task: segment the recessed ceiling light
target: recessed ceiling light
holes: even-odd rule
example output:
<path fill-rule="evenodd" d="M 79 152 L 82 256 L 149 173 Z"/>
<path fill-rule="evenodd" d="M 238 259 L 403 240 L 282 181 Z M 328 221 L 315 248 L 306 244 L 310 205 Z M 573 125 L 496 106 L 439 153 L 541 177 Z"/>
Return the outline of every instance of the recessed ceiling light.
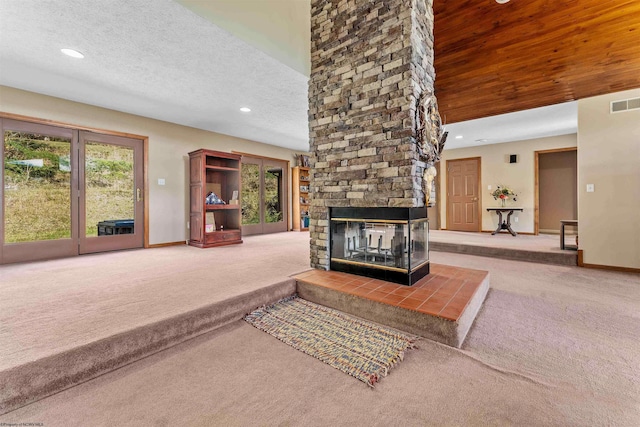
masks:
<path fill-rule="evenodd" d="M 511 0 L 496 0 L 497 3 L 502 4 L 508 3 Z"/>
<path fill-rule="evenodd" d="M 241 106 L 240 111 L 245 112 L 251 112 L 251 109 L 246 107 L 242 107 Z"/>
<path fill-rule="evenodd" d="M 462 135 L 458 135 L 454 138 L 457 139 L 463 139 L 463 136 Z"/>
<path fill-rule="evenodd" d="M 475 141 L 475 142 L 480 143 L 485 143 L 489 141 L 486 139 L 478 139 L 476 140 Z"/>
<path fill-rule="evenodd" d="M 75 58 L 79 58 L 80 59 L 84 58 L 84 54 L 83 54 L 80 52 L 72 49 L 64 48 L 60 50 L 62 51 L 61 52 L 68 56 Z"/>

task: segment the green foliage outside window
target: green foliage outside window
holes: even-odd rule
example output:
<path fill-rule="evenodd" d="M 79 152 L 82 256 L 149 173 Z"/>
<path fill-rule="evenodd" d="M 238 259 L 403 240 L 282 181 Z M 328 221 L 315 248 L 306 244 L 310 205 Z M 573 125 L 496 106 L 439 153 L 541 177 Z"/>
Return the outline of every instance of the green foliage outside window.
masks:
<path fill-rule="evenodd" d="M 70 140 L 42 135 L 8 131 L 4 134 L 4 161 L 5 243 L 12 243 L 71 238 L 71 179 Z M 133 219 L 133 164 L 132 149 L 107 144 L 87 143 L 85 172 L 87 236 L 97 236 L 97 222 L 109 219 Z"/>
<path fill-rule="evenodd" d="M 242 191 L 241 199 L 242 203 L 242 224 L 245 225 L 256 224 L 260 223 L 259 192 L 260 194 L 260 168 L 258 165 L 250 164 L 243 164 L 241 169 Z"/>
<path fill-rule="evenodd" d="M 242 181 L 242 225 L 260 224 L 260 184 L 261 186 L 260 165 L 246 163 L 242 165 L 241 177 Z M 275 223 L 283 220 L 281 187 L 282 171 L 279 167 L 271 169 L 267 169 L 264 174 L 264 207 L 265 223 Z"/>

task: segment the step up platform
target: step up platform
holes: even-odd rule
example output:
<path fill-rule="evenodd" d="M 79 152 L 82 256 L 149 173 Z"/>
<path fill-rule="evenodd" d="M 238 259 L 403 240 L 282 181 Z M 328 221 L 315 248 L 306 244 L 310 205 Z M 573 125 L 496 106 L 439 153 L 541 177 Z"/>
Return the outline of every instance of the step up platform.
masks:
<path fill-rule="evenodd" d="M 410 287 L 380 280 L 339 272 L 319 270 L 311 270 L 295 276 L 298 295 L 304 299 L 342 311 L 356 316 L 446 344 L 457 348 L 461 347 L 486 296 L 489 288 L 489 272 L 436 264 L 431 264 L 431 273 Z"/>
<path fill-rule="evenodd" d="M 501 247 L 483 246 L 479 244 L 472 244 L 444 242 L 429 240 L 429 248 L 431 251 L 446 252 L 487 257 L 530 262 L 557 265 L 576 266 L 578 262 L 577 252 L 564 250 L 542 251 L 515 248 L 511 247 Z"/>
<path fill-rule="evenodd" d="M 431 264 L 432 273 L 411 287 L 344 273 L 316 270 L 310 270 L 283 281 L 220 301 L 210 303 L 174 316 L 75 347 L 56 350 L 47 356 L 0 370 L 0 415 L 101 375 L 239 319 L 259 306 L 270 304 L 297 292 L 302 298 L 399 329 L 457 347 L 462 344 L 485 297 L 489 286 L 488 272 Z"/>
<path fill-rule="evenodd" d="M 281 282 L 200 307 L 166 319 L 116 334 L 112 336 L 69 349 L 61 350 L 54 354 L 0 371 L 0 415 L 8 412 L 109 372 L 197 336 L 241 319 L 248 313 L 260 306 L 274 303 L 283 298 L 293 295 L 296 290 L 296 281 L 290 278 Z"/>

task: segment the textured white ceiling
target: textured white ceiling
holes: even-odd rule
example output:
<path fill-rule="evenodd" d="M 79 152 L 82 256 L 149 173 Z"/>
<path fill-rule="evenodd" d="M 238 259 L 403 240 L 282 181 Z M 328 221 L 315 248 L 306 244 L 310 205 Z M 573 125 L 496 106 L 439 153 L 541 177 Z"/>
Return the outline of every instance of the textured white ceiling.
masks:
<path fill-rule="evenodd" d="M 577 133 L 577 102 L 566 102 L 566 103 L 479 119 L 447 125 L 444 127 L 449 133 L 445 149 L 451 149 L 539 138 Z M 456 136 L 462 136 L 462 139 L 456 139 Z"/>
<path fill-rule="evenodd" d="M 303 151 L 308 150 L 307 95 L 307 77 L 263 52 L 239 39 L 211 22 L 215 7 L 205 7 L 209 21 L 172 0 L 0 0 L 0 84 L 107 108 Z M 565 104 L 448 125 L 450 133 L 447 149 L 565 134 L 577 132 L 576 103 Z M 225 0 L 225 12 L 216 21 L 241 14 L 248 0 L 235 3 Z M 288 27 L 291 39 L 309 37 L 308 28 L 299 23 Z M 87 56 L 82 60 L 72 59 L 59 53 L 62 47 L 75 48 Z M 275 30 L 264 27 L 265 39 L 285 41 L 282 28 Z M 246 30 L 251 20 L 244 15 L 244 21 L 224 28 L 243 32 L 240 36 L 247 40 Z M 284 8 L 288 2 L 310 0 L 254 0 Z M 302 69 L 309 58 L 307 52 L 296 68 Z M 290 53 L 299 50 L 298 42 L 285 49 Z M 248 115 L 238 111 L 242 105 L 253 109 Z M 198 0 L 184 0 L 185 5 L 198 6 Z M 274 26 L 283 26 L 281 22 L 264 19 Z M 291 14 L 302 19 L 302 13 Z M 455 135 L 463 135 L 463 139 L 455 139 Z M 255 42 L 256 34 L 248 38 Z"/>
<path fill-rule="evenodd" d="M 229 32 L 304 75 L 309 76 L 311 57 L 310 50 L 311 26 L 310 22 L 311 8 L 310 0 L 175 0 L 175 1 Z"/>
<path fill-rule="evenodd" d="M 308 150 L 307 101 L 307 77 L 235 37 L 175 2 L 168 0 L 0 0 L 0 84 L 80 102 L 299 150 Z M 62 55 L 59 50 L 65 47 L 75 49 L 85 54 L 85 59 L 79 60 Z M 239 111 L 240 106 L 248 106 L 253 110 L 248 115 Z"/>

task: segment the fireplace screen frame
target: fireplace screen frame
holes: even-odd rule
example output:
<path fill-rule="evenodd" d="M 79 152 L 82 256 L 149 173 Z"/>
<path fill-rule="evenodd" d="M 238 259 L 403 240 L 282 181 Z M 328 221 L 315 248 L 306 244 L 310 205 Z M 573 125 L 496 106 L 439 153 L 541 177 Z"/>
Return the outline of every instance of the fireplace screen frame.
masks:
<path fill-rule="evenodd" d="M 330 226 L 329 246 L 330 270 L 339 271 L 371 277 L 404 285 L 411 286 L 430 272 L 429 251 L 429 225 L 426 208 L 371 207 L 363 208 L 340 208 L 329 208 Z"/>

